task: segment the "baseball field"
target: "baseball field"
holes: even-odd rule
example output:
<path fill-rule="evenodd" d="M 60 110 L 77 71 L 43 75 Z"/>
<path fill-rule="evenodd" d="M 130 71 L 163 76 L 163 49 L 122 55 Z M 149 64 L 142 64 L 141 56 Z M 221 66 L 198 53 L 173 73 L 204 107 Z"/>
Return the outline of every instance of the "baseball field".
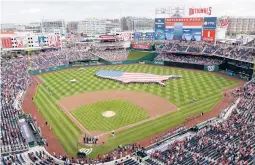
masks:
<path fill-rule="evenodd" d="M 119 145 L 127 144 L 153 135 L 157 133 L 184 122 L 185 118 L 194 115 L 208 112 L 220 101 L 223 96 L 222 90 L 238 85 L 237 81 L 213 73 L 158 66 L 136 64 L 136 65 L 98 66 L 90 67 L 86 67 L 82 69 L 75 68 L 42 74 L 36 77 L 40 83 L 34 98 L 34 102 L 46 121 L 50 124 L 52 130 L 68 154 L 75 155 L 80 148 L 89 148 L 92 152 L 87 156 L 96 157 L 98 153 L 103 154 L 111 151 Z M 126 72 L 130 72 L 149 73 L 159 75 L 182 75 L 181 79 L 173 79 L 165 81 L 166 87 L 156 84 L 137 84 L 139 83 L 124 84 L 111 80 L 99 78 L 93 75 L 100 69 L 119 70 Z M 83 145 L 79 141 L 84 133 L 95 136 L 103 137 L 104 145 L 90 146 Z M 112 129 L 116 132 L 114 137 L 110 135 Z M 76 79 L 75 83 L 69 82 Z"/>

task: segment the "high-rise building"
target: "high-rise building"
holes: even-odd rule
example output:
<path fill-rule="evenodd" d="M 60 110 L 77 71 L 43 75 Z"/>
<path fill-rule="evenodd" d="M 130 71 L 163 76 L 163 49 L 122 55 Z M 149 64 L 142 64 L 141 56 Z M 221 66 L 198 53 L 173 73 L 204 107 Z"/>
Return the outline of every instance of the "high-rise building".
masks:
<path fill-rule="evenodd" d="M 1 27 L 1 31 L 16 32 L 26 32 L 37 33 L 41 33 L 41 23 L 39 22 L 33 22 L 35 23 L 21 24 L 2 24 Z"/>
<path fill-rule="evenodd" d="M 78 27 L 78 33 L 80 33 L 84 35 L 85 36 L 93 37 L 101 35 L 105 35 L 106 33 L 106 27 L 107 21 L 104 19 L 89 18 L 79 22 Z"/>
<path fill-rule="evenodd" d="M 121 29 L 124 31 L 133 31 L 148 30 L 152 30 L 154 25 L 154 20 L 149 18 L 130 17 L 122 17 L 121 20 Z"/>
<path fill-rule="evenodd" d="M 39 22 L 35 22 L 31 23 L 25 25 L 25 30 L 23 31 L 36 33 L 41 33 L 42 32 L 41 29 L 42 31 L 41 27 L 41 23 Z"/>
<path fill-rule="evenodd" d="M 255 34 L 255 17 L 251 18 L 247 17 L 230 17 L 230 21 L 227 31 L 228 34 L 238 34 L 242 33 L 249 34 Z"/>
<path fill-rule="evenodd" d="M 153 28 L 154 20 L 152 19 L 140 18 L 142 19 L 138 18 L 140 19 L 134 19 L 133 22 L 133 29 L 132 29 L 133 31 L 148 30 L 152 30 Z"/>
<path fill-rule="evenodd" d="M 120 23 L 119 19 L 99 19 L 93 18 L 91 19 L 86 19 L 82 21 L 79 22 L 78 27 L 78 33 L 83 33 L 86 37 L 86 35 L 89 36 L 93 37 L 101 35 L 105 35 L 112 32 L 110 31 L 115 28 L 120 28 Z"/>
<path fill-rule="evenodd" d="M 77 21 L 74 21 L 67 23 L 67 32 L 77 32 L 78 30 L 78 26 L 79 22 Z"/>
<path fill-rule="evenodd" d="M 126 17 L 122 17 L 120 20 L 120 26 L 122 27 L 120 27 L 122 31 L 128 31 L 127 21 Z"/>
<path fill-rule="evenodd" d="M 0 26 L 1 30 L 1 31 L 12 32 L 17 31 L 17 25 L 15 24 L 1 24 L 1 28 Z"/>
<path fill-rule="evenodd" d="M 65 35 L 66 33 L 65 21 L 63 20 L 42 20 L 41 25 L 42 33 L 57 33 Z"/>
<path fill-rule="evenodd" d="M 120 23 L 119 19 L 115 19 L 111 20 L 108 19 L 106 22 L 106 34 L 111 33 L 112 28 L 113 29 L 120 28 Z"/>

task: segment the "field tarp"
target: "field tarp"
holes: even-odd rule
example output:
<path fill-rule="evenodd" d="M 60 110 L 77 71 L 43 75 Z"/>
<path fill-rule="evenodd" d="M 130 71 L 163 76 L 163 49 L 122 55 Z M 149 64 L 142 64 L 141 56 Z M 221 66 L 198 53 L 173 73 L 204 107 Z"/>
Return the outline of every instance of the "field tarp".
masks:
<path fill-rule="evenodd" d="M 19 126 L 21 130 L 21 133 L 26 140 L 27 143 L 31 146 L 35 145 L 34 144 L 34 140 L 35 142 L 33 135 L 33 134 L 30 129 L 28 125 L 25 120 L 26 119 L 20 119 L 19 122 Z"/>

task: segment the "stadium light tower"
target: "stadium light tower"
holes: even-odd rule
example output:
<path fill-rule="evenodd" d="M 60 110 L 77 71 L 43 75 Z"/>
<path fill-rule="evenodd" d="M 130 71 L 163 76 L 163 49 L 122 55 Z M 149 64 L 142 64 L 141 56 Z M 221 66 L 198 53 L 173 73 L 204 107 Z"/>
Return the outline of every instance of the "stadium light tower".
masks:
<path fill-rule="evenodd" d="M 177 18 L 184 17 L 185 15 L 185 6 L 167 6 L 169 7 L 165 7 L 157 8 L 155 10 L 155 18 Z"/>
<path fill-rule="evenodd" d="M 185 6 L 173 6 L 169 7 L 170 14 L 169 12 L 170 15 L 168 15 L 172 18 L 180 18 L 185 16 Z"/>

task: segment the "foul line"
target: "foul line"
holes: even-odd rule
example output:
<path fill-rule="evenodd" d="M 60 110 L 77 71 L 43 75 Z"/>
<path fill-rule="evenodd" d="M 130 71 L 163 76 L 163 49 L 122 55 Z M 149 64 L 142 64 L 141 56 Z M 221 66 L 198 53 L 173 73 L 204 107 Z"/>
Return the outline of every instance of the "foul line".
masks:
<path fill-rule="evenodd" d="M 129 128 L 140 125 L 149 121 L 155 120 L 155 119 L 168 115 L 166 114 L 170 114 L 178 110 L 178 107 L 175 111 L 171 112 L 167 112 L 160 115 L 155 116 L 141 121 L 139 122 L 134 123 L 123 127 L 119 128 L 115 130 L 114 129 L 115 133 L 118 132 L 119 132 L 128 128 Z M 100 137 L 113 132 L 110 131 L 109 132 L 103 133 L 96 136 L 96 137 Z"/>
<path fill-rule="evenodd" d="M 91 136 L 93 135 L 86 129 L 84 129 L 86 128 L 82 126 L 78 120 L 74 118 L 70 112 L 63 106 L 58 102 L 56 98 L 55 99 L 53 95 L 51 95 L 51 96 L 59 106 L 63 109 L 66 114 L 67 112 L 67 115 L 79 124 L 79 125 L 83 130 L 83 131 L 87 133 Z M 40 84 L 40 82 L 36 79 L 38 78 L 34 77 L 36 81 Z M 45 92 L 47 90 L 42 86 Z"/>
<path fill-rule="evenodd" d="M 164 113 L 160 115 L 146 119 L 136 123 L 125 126 L 117 129 L 115 132 L 118 132 L 134 126 L 137 126 L 146 122 L 151 121 L 166 115 L 169 114 L 174 113 L 172 112 L 167 112 L 165 113 Z M 224 89 L 228 89 L 228 90 L 224 92 L 227 93 L 232 91 L 240 87 L 238 86 L 240 85 L 236 86 L 235 86 L 231 88 L 231 86 L 229 89 L 227 88 Z M 110 133 L 113 133 L 109 131 L 110 132 L 103 133 L 96 136 L 99 137 L 100 137 Z M 176 110 L 176 111 L 180 110 L 185 107 L 189 105 L 191 104 L 189 104 L 187 105 L 186 105 L 182 107 L 178 107 Z M 220 90 L 221 93 L 224 94 L 223 90 Z M 222 97 L 216 105 L 223 99 Z M 207 98 L 203 98 L 205 99 L 199 100 L 200 101 L 204 100 Z M 218 95 L 216 94 L 214 95 L 212 96 L 214 96 Z"/>

